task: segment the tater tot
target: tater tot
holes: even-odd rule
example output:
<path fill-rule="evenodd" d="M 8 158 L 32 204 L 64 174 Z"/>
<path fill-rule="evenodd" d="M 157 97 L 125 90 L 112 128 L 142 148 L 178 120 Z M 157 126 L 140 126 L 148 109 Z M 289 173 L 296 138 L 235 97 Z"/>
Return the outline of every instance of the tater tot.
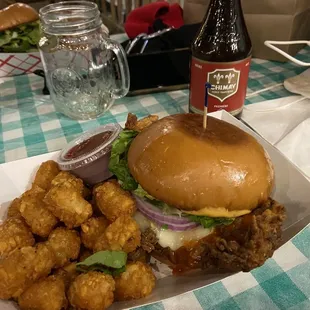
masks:
<path fill-rule="evenodd" d="M 85 223 L 81 225 L 81 240 L 84 246 L 90 249 L 94 249 L 94 246 L 100 235 L 104 233 L 109 224 L 108 220 L 104 217 L 100 217 L 96 218 L 92 218 L 88 219 Z"/>
<path fill-rule="evenodd" d="M 26 224 L 23 219 L 19 218 L 13 218 L 15 217 L 7 219 L 3 224 L 0 225 L 0 258 L 8 254 L 15 249 L 27 246 L 32 246 L 35 242 L 34 238 L 29 228 Z"/>
<path fill-rule="evenodd" d="M 106 238 L 105 233 L 101 234 L 103 235 L 100 235 L 95 244 L 93 249 L 94 253 L 95 253 L 99 251 L 111 250 L 111 246 L 109 244 L 107 237 Z"/>
<path fill-rule="evenodd" d="M 55 255 L 56 263 L 55 267 L 61 267 L 65 265 L 71 261 L 77 259 L 79 255 L 80 249 L 80 238 L 78 234 L 75 230 L 70 230 L 66 228 L 60 227 L 52 231 L 48 238 L 47 245 L 51 247 Z"/>
<path fill-rule="evenodd" d="M 35 258 L 36 254 L 35 248 L 29 246 L 21 249 L 17 249 L 12 252 L 6 257 L 0 260 L 0 275 L 1 279 L 0 284 L 0 299 L 9 299 L 13 297 L 18 297 L 25 289 L 30 282 L 29 275 L 32 270 L 32 262 Z"/>
<path fill-rule="evenodd" d="M 32 263 L 32 273 L 31 278 L 35 280 L 34 281 L 42 277 L 44 277 L 48 275 L 51 271 L 51 269 L 55 267 L 56 261 L 54 253 L 50 247 L 45 243 L 37 243 L 35 247 L 36 253 L 34 261 Z"/>
<path fill-rule="evenodd" d="M 20 204 L 20 212 L 22 216 L 30 227 L 32 232 L 37 235 L 43 237 L 47 237 L 53 229 L 58 222 L 58 219 L 47 209 L 46 205 L 43 201 L 43 196 L 44 198 L 45 191 L 42 190 L 42 192 L 38 191 L 32 193 L 24 196 L 22 196 Z"/>
<path fill-rule="evenodd" d="M 108 181 L 97 187 L 94 191 L 95 198 L 96 204 L 101 211 L 107 218 L 109 221 L 114 222 L 118 217 L 126 215 L 132 216 L 136 210 L 135 200 L 134 199 L 129 192 L 123 190 L 120 186 L 116 181 Z"/>
<path fill-rule="evenodd" d="M 99 237 L 94 247 L 95 251 L 107 250 L 122 251 L 129 253 L 134 251 L 140 245 L 141 239 L 141 233 L 138 225 L 134 219 L 129 216 L 121 216 L 114 222 L 108 226 L 103 235 Z"/>
<path fill-rule="evenodd" d="M 20 197 L 14 199 L 11 203 L 9 207 L 7 212 L 7 216 L 8 218 L 17 217 L 22 218 L 22 216 L 20 212 L 20 206 L 23 198 L 35 195 L 38 196 L 43 199 L 43 198 L 45 194 L 45 190 L 36 185 L 33 185 L 32 188 L 23 193 Z"/>
<path fill-rule="evenodd" d="M 50 161 L 43 162 L 40 166 L 36 174 L 34 179 L 33 184 L 38 186 L 45 190 L 47 190 L 50 188 L 52 180 L 56 177 L 60 170 L 59 169 L 58 165 L 55 161 L 49 160 Z"/>
<path fill-rule="evenodd" d="M 26 289 L 23 293 L 18 299 L 18 303 L 21 310 L 59 310 L 66 309 L 68 304 L 65 292 L 65 286 L 63 280 L 54 276 L 51 276 L 40 280 L 36 282 Z"/>
<path fill-rule="evenodd" d="M 71 283 L 79 274 L 76 270 L 76 263 L 71 263 L 67 265 L 66 265 L 63 267 L 56 270 L 54 274 L 57 277 L 61 278 L 64 282 L 66 290 L 67 291 Z"/>
<path fill-rule="evenodd" d="M 22 217 L 20 212 L 20 208 L 21 198 L 15 198 L 11 203 L 9 207 L 8 208 L 7 214 L 7 218 L 12 218 L 17 217 L 21 218 Z"/>
<path fill-rule="evenodd" d="M 139 299 L 147 296 L 151 293 L 155 286 L 156 279 L 154 275 L 150 266 L 141 262 L 136 262 L 127 264 L 125 272 L 115 278 L 115 283 L 116 287 L 115 294 L 115 299 L 119 301 L 135 299 Z"/>
<path fill-rule="evenodd" d="M 0 260 L 0 299 L 7 299 L 19 297 L 22 292 L 30 285 L 42 277 L 48 276 L 55 264 L 55 258 L 51 249 L 43 243 L 44 244 L 38 244 L 34 247 L 28 246 L 20 249 L 16 249 L 7 256 Z"/>
<path fill-rule="evenodd" d="M 41 198 L 43 198 L 46 192 L 46 190 L 37 185 L 33 184 L 31 188 L 31 189 L 28 190 L 21 195 L 21 198 L 34 195 L 38 195 Z"/>
<path fill-rule="evenodd" d="M 90 192 L 90 190 L 84 186 L 83 181 L 70 173 L 65 171 L 61 171 L 51 182 L 51 186 L 60 186 L 60 185 L 64 186 L 68 188 L 71 188 L 78 191 L 79 192 L 85 197 L 89 196 Z"/>
<path fill-rule="evenodd" d="M 125 124 L 125 128 L 131 130 L 140 131 L 138 132 L 142 131 L 153 123 L 157 121 L 160 118 L 156 115 L 149 115 L 145 117 L 140 120 L 138 120 L 137 116 L 131 113 L 129 113 Z"/>
<path fill-rule="evenodd" d="M 84 199 L 80 193 L 70 188 L 64 187 L 66 186 L 58 186 L 52 187 L 46 195 L 44 201 L 47 205 L 47 208 L 58 218 L 65 223 L 68 228 L 78 227 L 79 226 L 92 216 L 92 206 Z"/>
<path fill-rule="evenodd" d="M 71 304 L 75 309 L 92 310 L 102 310 L 106 309 L 113 303 L 114 299 L 115 282 L 112 276 L 99 272 L 94 272 L 94 271 L 79 275 L 70 286 L 68 293 L 68 298 Z"/>

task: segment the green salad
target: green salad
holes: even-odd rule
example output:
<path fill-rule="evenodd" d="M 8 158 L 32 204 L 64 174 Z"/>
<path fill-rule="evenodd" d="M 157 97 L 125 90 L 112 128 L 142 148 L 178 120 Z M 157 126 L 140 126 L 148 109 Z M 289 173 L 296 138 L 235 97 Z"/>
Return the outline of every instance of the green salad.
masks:
<path fill-rule="evenodd" d="M 37 51 L 37 45 L 39 41 L 40 37 L 40 21 L 33 21 L 35 22 L 26 23 L 4 31 L 0 32 L 0 52 L 9 53 L 25 53 L 35 51 Z"/>

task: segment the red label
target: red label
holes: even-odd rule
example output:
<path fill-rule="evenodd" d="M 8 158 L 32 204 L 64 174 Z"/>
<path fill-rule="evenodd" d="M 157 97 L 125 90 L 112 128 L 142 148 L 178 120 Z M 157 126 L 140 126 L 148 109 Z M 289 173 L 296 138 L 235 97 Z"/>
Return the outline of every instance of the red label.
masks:
<path fill-rule="evenodd" d="M 241 111 L 245 101 L 251 57 L 237 62 L 223 63 L 213 63 L 199 60 L 199 59 L 192 57 L 191 66 L 190 97 L 190 107 L 194 112 L 203 113 L 205 100 L 205 86 L 206 82 L 211 83 L 211 89 L 208 90 L 208 112 L 212 112 L 220 110 L 225 110 L 229 112 L 237 112 Z"/>

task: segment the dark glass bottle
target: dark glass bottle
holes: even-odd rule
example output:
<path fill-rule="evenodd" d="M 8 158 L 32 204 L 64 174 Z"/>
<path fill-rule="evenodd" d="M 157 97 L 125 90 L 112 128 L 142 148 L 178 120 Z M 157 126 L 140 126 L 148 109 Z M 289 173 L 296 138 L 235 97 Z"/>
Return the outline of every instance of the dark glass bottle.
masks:
<path fill-rule="evenodd" d="M 203 113 L 206 81 L 213 87 L 209 90 L 208 111 L 211 112 L 224 109 L 234 115 L 240 114 L 243 108 L 245 99 L 251 58 L 252 47 L 251 42 L 246 26 L 243 14 L 240 0 L 211 0 L 207 13 L 202 23 L 201 27 L 192 44 L 192 50 L 190 92 L 189 111 L 196 113 Z"/>

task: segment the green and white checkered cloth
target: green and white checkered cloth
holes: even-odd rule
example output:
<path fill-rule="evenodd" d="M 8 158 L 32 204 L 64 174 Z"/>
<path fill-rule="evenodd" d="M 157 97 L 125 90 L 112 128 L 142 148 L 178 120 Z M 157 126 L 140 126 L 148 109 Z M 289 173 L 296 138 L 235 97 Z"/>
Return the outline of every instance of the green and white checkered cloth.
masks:
<path fill-rule="evenodd" d="M 188 111 L 188 90 L 153 94 L 144 96 L 128 97 L 118 100 L 106 114 L 98 119 L 87 121 L 78 121 L 72 120 L 56 112 L 48 96 L 42 96 L 43 78 L 33 75 L 25 75 L 9 78 L 0 78 L 0 108 L 1 120 L 0 127 L 0 163 L 6 162 L 57 150 L 61 148 L 69 141 L 86 130 L 102 124 L 113 122 L 124 122 L 129 111 L 141 117 L 153 113 L 163 116 L 176 113 Z M 291 95 L 280 85 L 270 90 L 254 96 L 250 95 L 265 88 L 283 83 L 284 79 L 300 73 L 305 69 L 290 63 L 278 63 L 255 59 L 252 61 L 248 87 L 248 97 L 247 104 Z M 299 58 L 305 60 L 310 59 L 310 48 L 306 48 L 299 54 Z"/>
<path fill-rule="evenodd" d="M 61 149 L 66 143 L 84 131 L 102 124 L 117 122 L 123 125 L 129 111 L 141 117 L 151 114 L 157 114 L 162 117 L 170 114 L 188 112 L 188 90 L 133 97 L 127 97 L 116 101 L 112 108 L 103 116 L 95 120 L 87 121 L 78 121 L 72 120 L 56 112 L 53 105 L 47 97 L 41 95 L 43 84 L 42 78 L 32 75 L 28 75 L 0 80 L 0 163 L 37 155 Z M 142 310 L 224 309 L 230 310 L 241 309 L 262 310 L 285 309 L 310 309 L 310 229 L 309 227 L 277 251 L 273 258 L 268 260 L 265 265 L 248 273 L 241 273 L 201 289 L 148 306 L 136 308 Z M 254 59 L 251 66 L 248 88 L 248 97 L 246 104 L 289 96 L 290 94 L 283 88 L 282 84 L 285 79 L 301 73 L 305 69 L 290 63 L 280 63 Z M 310 62 L 310 48 L 305 48 L 298 55 L 299 59 Z M 256 95 L 258 91 L 270 87 L 274 88 Z"/>

